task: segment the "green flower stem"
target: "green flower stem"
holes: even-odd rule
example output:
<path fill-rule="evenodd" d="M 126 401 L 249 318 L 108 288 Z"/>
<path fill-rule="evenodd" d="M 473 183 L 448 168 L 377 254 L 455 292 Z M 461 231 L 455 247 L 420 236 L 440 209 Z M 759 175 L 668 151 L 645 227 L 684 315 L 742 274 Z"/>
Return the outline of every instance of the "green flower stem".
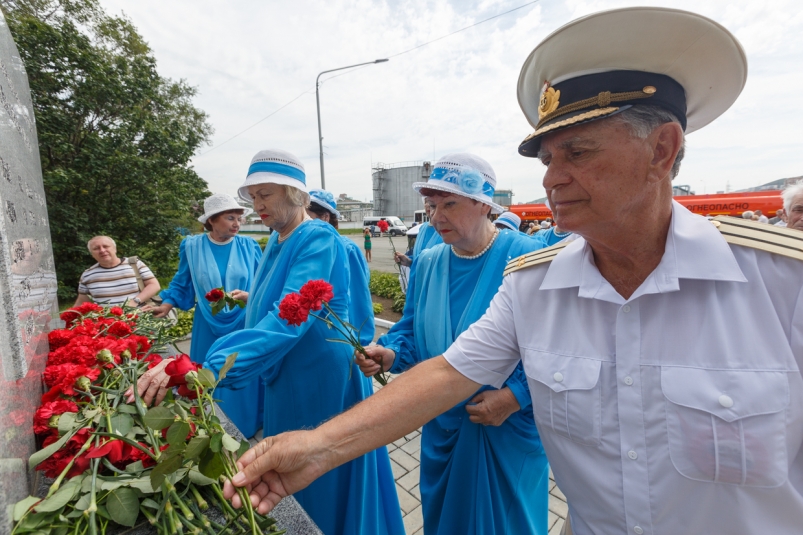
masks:
<path fill-rule="evenodd" d="M 195 485 L 190 485 L 189 488 L 197 504 L 200 511 L 205 511 L 209 508 L 208 504 L 201 495 Z"/>
<path fill-rule="evenodd" d="M 145 516 L 148 521 L 151 525 L 156 525 L 157 521 L 156 517 L 145 507 L 144 506 L 140 506 L 140 511 L 143 516 Z"/>
<path fill-rule="evenodd" d="M 189 520 L 194 519 L 194 515 L 187 506 L 182 498 L 177 495 L 175 487 L 171 484 L 167 482 L 167 487 L 168 493 L 170 497 L 176 504 L 180 510 L 183 515 Z"/>
<path fill-rule="evenodd" d="M 90 535 L 97 535 L 97 530 L 96 516 L 97 510 L 96 492 L 97 488 L 97 475 L 99 463 L 97 459 L 92 459 L 92 471 L 90 493 L 90 504 L 87 510 L 89 513 L 89 531 Z"/>
<path fill-rule="evenodd" d="M 91 435 L 77 453 L 71 460 L 51 486 L 46 497 L 47 499 L 54 494 L 59 488 L 62 482 L 66 475 L 71 469 L 76 459 L 82 454 L 90 447 L 93 438 Z"/>
<path fill-rule="evenodd" d="M 240 487 L 236 489 L 240 497 L 243 508 L 248 512 L 250 523 L 250 525 L 253 535 L 261 535 L 259 528 L 255 521 L 253 505 L 251 502 L 249 493 L 244 487 Z M 231 479 L 237 471 L 236 465 L 228 455 L 224 455 L 224 469 L 229 479 Z"/>

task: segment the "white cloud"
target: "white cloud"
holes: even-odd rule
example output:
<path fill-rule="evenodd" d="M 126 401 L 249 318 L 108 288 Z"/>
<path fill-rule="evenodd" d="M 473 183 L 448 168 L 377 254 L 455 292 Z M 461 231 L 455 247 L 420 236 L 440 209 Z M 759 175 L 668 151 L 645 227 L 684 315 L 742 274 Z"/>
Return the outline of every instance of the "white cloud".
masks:
<path fill-rule="evenodd" d="M 376 2 L 365 0 L 270 2 L 254 0 L 223 3 L 206 0 L 137 0 L 100 0 L 110 13 L 124 10 L 152 47 L 162 75 L 185 79 L 200 90 L 196 105 L 208 112 L 215 131 L 213 146 L 223 142 L 305 91 L 309 91 L 296 102 L 234 140 L 194 159 L 195 167 L 214 192 L 234 193 L 243 178 L 252 154 L 265 147 L 288 149 L 304 160 L 311 186 L 319 186 L 318 145 L 314 85 L 317 72 L 395 54 L 522 4 L 524 0 L 433 1 L 411 0 Z M 371 195 L 370 163 L 432 159 L 451 151 L 473 151 L 489 160 L 497 172 L 500 188 L 514 188 L 517 203 L 542 196 L 540 163 L 518 156 L 516 146 L 531 130 L 516 104 L 516 81 L 523 60 L 543 37 L 572 18 L 612 7 L 661 3 L 597 0 L 543 1 L 404 55 L 328 80 L 320 87 L 327 189 L 369 199 Z M 718 21 L 736 34 L 747 51 L 751 74 L 744 92 L 732 109 L 707 128 L 688 137 L 689 151 L 678 182 L 691 184 L 697 192 L 746 187 L 777 178 L 803 174 L 798 152 L 803 144 L 803 130 L 796 124 L 803 111 L 800 93 L 803 82 L 799 62 L 803 55 L 803 16 L 794 1 L 679 1 L 672 2 L 672 7 L 697 11 Z"/>

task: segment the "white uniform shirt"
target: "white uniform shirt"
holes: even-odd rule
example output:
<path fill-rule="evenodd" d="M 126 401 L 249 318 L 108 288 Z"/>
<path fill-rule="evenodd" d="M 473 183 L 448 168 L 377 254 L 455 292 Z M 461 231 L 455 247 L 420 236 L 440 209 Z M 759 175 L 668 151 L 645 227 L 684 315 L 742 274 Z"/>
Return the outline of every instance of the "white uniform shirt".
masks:
<path fill-rule="evenodd" d="M 452 345 L 444 356 L 457 370 L 478 383 L 500 387 L 521 358 L 528 378 L 536 422 L 557 483 L 568 499 L 573 531 L 578 535 L 636 534 L 784 535 L 803 534 L 803 379 L 799 370 L 803 368 L 803 262 L 742 246 L 729 246 L 711 223 L 673 202 L 673 217 L 662 262 L 627 301 L 597 271 L 589 245 L 580 237 L 549 262 L 507 275 L 488 312 Z"/>

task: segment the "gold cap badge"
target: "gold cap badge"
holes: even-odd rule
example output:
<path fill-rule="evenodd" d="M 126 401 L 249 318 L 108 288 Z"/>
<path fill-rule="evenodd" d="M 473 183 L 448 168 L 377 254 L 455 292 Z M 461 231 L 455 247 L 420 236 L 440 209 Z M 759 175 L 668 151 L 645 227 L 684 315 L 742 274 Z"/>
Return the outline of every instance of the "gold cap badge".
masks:
<path fill-rule="evenodd" d="M 542 93 L 538 111 L 540 119 L 556 110 L 559 106 L 560 91 L 550 87 L 548 82 L 547 82 Z"/>

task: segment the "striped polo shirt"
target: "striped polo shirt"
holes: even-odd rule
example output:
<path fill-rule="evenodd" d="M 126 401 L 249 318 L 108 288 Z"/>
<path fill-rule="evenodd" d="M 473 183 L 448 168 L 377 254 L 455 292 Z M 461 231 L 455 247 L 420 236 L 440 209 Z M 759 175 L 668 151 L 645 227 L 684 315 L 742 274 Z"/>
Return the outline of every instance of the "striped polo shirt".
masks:
<path fill-rule="evenodd" d="M 135 297 L 140 293 L 137 283 L 136 276 L 127 258 L 122 258 L 121 263 L 114 267 L 104 268 L 97 263 L 83 272 L 79 282 L 78 293 L 89 295 L 98 303 L 108 303 L 114 305 L 123 303 L 128 299 Z M 139 259 L 137 263 L 143 282 L 153 278 L 155 274 Z"/>

